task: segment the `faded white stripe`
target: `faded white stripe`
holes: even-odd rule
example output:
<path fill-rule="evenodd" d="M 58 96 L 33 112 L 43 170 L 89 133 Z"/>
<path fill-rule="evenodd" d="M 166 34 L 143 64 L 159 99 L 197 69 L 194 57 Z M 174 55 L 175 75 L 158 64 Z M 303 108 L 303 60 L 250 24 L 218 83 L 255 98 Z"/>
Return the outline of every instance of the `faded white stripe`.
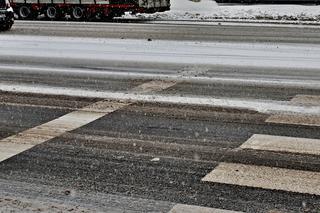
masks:
<path fill-rule="evenodd" d="M 52 87 L 40 86 L 34 87 L 33 85 L 21 84 L 14 85 L 12 84 L 0 83 L 0 90 L 4 91 L 13 92 L 31 93 L 36 94 L 59 95 L 78 97 L 100 98 L 105 99 L 118 100 L 136 102 L 161 103 L 178 104 L 188 105 L 205 106 L 220 107 L 237 108 L 253 110 L 264 113 L 278 112 L 281 113 L 293 113 L 308 114 L 312 116 L 320 114 L 320 106 L 303 106 L 285 101 L 269 101 L 250 99 L 222 98 L 205 97 L 183 96 L 173 95 L 175 96 L 146 94 L 138 94 L 134 92 L 125 93 L 125 92 L 100 91 L 80 89 L 59 87 Z"/>
<path fill-rule="evenodd" d="M 94 112 L 95 109 L 99 109 L 100 105 L 105 105 L 103 101 L 86 107 L 82 110 L 72 112 L 46 123 L 6 138 L 0 141 L 0 162 L 31 148 L 34 146 L 59 136 L 66 132 L 71 131 L 75 129 L 85 125 L 102 117 L 109 113 L 115 111 L 128 105 L 124 103 L 115 103 L 109 108 L 104 108 L 104 112 Z M 92 111 L 86 111 L 91 108 L 94 110 Z M 110 104 L 110 102 L 107 103 Z"/>
<path fill-rule="evenodd" d="M 269 151 L 286 152 L 302 154 L 305 154 L 320 155 L 320 140 L 318 139 L 311 139 L 303 138 L 289 137 L 279 136 L 267 135 L 255 134 L 250 138 L 243 144 L 239 147 L 242 149 L 247 149 L 264 150 Z"/>
<path fill-rule="evenodd" d="M 147 93 L 150 92 L 158 92 L 173 86 L 177 84 L 177 82 L 170 81 L 166 81 L 154 80 L 156 81 L 151 81 L 140 85 L 131 90 L 133 92 Z"/>
<path fill-rule="evenodd" d="M 320 113 L 315 113 L 314 115 L 296 114 L 278 114 L 270 116 L 266 121 L 266 122 L 271 123 L 291 124 L 297 125 L 312 126 L 320 126 Z"/>
<path fill-rule="evenodd" d="M 298 103 L 305 105 L 313 105 L 320 106 L 320 96 L 308 95 L 296 95 L 295 97 L 291 99 L 291 102 Z"/>
<path fill-rule="evenodd" d="M 245 186 L 261 188 L 275 190 L 281 190 L 293 192 L 304 193 L 311 194 L 320 195 L 320 172 L 315 172 L 305 171 L 285 169 L 281 168 L 260 166 L 240 164 L 228 163 L 220 163 L 215 169 L 204 177 L 202 181 L 228 184 Z"/>
<path fill-rule="evenodd" d="M 33 147 L 35 145 L 29 144 L 20 144 L 8 142 L 2 141 L 0 143 L 0 162 L 14 156 L 18 153 L 20 153 Z"/>
<path fill-rule="evenodd" d="M 241 213 L 238 211 L 234 211 L 221 209 L 211 208 L 204 207 L 191 205 L 177 204 L 168 212 L 171 213 Z"/>
<path fill-rule="evenodd" d="M 292 124 L 296 125 L 315 126 L 320 126 L 320 112 L 310 115 L 303 113 L 297 114 L 293 114 L 288 111 L 281 114 L 276 114 L 269 117 L 266 121 L 267 122 L 271 123 Z M 302 107 L 320 107 L 320 96 L 304 95 L 297 95 L 289 102 L 295 105 L 299 105 Z"/>

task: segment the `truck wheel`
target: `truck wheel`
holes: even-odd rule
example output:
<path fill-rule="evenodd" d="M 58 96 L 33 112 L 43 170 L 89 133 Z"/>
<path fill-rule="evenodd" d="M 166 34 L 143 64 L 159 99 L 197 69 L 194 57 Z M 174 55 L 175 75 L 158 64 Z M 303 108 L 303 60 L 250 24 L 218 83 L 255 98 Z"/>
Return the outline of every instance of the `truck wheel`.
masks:
<path fill-rule="evenodd" d="M 31 19 L 36 19 L 38 17 L 38 13 L 31 10 L 31 8 L 25 5 L 24 5 L 19 8 L 18 9 L 18 15 L 19 19 L 24 19 L 22 20 Z"/>
<path fill-rule="evenodd" d="M 73 8 L 72 7 L 72 11 L 71 16 L 73 20 L 78 21 L 84 20 L 85 16 L 85 12 L 83 8 L 77 6 Z"/>
<path fill-rule="evenodd" d="M 19 19 L 29 19 L 31 16 L 31 9 L 27 6 L 22 6 L 18 9 L 18 13 Z"/>
<path fill-rule="evenodd" d="M 60 13 L 59 15 L 58 9 L 53 6 L 50 6 L 46 9 L 45 14 L 46 18 L 51 20 L 55 20 L 59 18 L 60 18 Z"/>

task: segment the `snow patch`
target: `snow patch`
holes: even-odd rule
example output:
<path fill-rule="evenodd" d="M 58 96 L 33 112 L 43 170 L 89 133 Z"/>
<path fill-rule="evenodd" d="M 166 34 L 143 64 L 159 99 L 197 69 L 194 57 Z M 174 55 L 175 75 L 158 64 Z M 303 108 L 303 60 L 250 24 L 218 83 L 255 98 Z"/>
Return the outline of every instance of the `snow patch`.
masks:
<path fill-rule="evenodd" d="M 187 0 L 171 0 L 171 10 L 162 13 L 148 14 L 139 14 L 136 16 L 142 19 L 167 20 L 202 20 L 207 21 L 220 19 L 225 20 L 237 20 L 235 19 L 244 20 L 261 20 L 304 21 L 309 21 L 320 22 L 320 6 L 312 5 L 218 5 L 214 0 L 201 0 L 198 2 Z M 126 15 L 128 19 L 131 16 Z"/>

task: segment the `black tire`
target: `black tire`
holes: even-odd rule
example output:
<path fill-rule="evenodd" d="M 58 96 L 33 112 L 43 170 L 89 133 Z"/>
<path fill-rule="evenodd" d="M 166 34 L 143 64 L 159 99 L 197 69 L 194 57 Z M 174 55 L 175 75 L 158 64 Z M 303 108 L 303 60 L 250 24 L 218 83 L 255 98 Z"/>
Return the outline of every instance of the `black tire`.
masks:
<path fill-rule="evenodd" d="M 29 6 L 24 5 L 19 8 L 18 9 L 18 15 L 19 19 L 26 20 L 30 19 L 34 19 L 37 18 L 38 15 L 34 12 L 33 12 Z"/>
<path fill-rule="evenodd" d="M 60 10 L 53 6 L 48 6 L 46 10 L 45 11 L 45 15 L 47 19 L 51 20 L 55 20 L 60 19 L 61 15 Z"/>
<path fill-rule="evenodd" d="M 12 24 L 7 24 L 4 28 L 5 31 L 9 31 L 12 27 Z"/>
<path fill-rule="evenodd" d="M 81 21 L 85 20 L 86 16 L 85 10 L 82 7 L 76 6 L 72 8 L 71 12 L 71 16 L 72 20 L 77 21 Z"/>
<path fill-rule="evenodd" d="M 1 26 L 0 27 L 0 31 L 6 31 L 10 30 L 13 24 L 12 23 L 8 23 L 6 24 L 5 24 Z"/>

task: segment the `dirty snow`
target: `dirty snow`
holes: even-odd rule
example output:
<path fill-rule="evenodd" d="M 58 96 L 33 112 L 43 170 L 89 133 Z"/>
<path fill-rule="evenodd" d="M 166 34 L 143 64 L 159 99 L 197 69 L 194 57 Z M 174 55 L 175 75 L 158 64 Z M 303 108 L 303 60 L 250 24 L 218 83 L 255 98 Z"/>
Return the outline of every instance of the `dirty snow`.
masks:
<path fill-rule="evenodd" d="M 209 0 L 202 0 L 199 2 L 195 2 L 188 0 L 171 0 L 171 10 L 162 13 L 150 14 L 139 14 L 136 16 L 143 19 L 168 20 L 206 20 L 204 21 L 217 20 L 264 20 L 299 21 L 320 22 L 320 6 L 312 5 L 218 5 L 215 1 Z M 131 17 L 128 14 L 127 17 Z"/>

